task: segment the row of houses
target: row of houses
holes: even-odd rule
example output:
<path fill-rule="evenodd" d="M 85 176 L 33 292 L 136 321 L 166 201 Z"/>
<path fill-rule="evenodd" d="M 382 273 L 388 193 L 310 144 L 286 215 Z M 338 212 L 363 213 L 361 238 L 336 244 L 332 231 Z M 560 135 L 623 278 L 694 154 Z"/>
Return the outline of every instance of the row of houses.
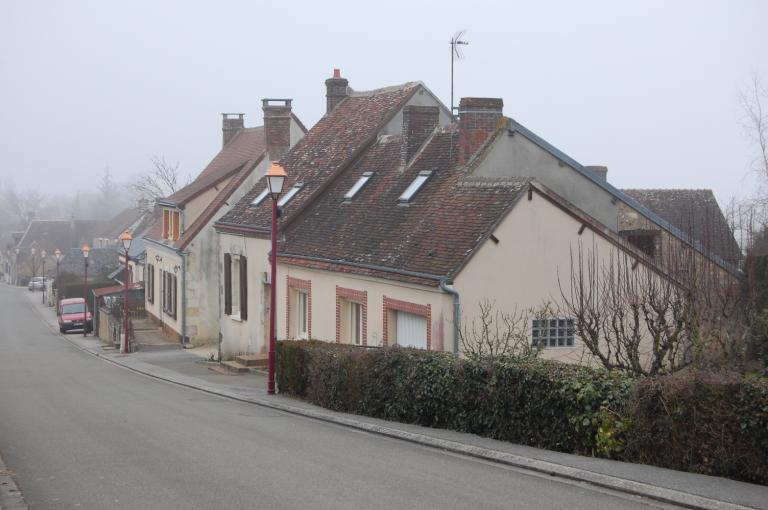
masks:
<path fill-rule="evenodd" d="M 134 232 L 145 232 L 148 227 L 153 224 L 153 215 L 147 212 L 146 204 L 141 204 L 128 208 L 106 220 L 60 219 L 32 219 L 24 229 L 11 234 L 12 240 L 0 254 L 0 265 L 3 281 L 10 284 L 24 285 L 34 276 L 55 277 L 57 271 L 72 275 L 83 276 L 84 270 L 82 247 L 87 244 L 91 249 L 89 258 L 90 278 L 114 279 L 122 283 L 124 277 L 118 260 L 119 246 L 119 236 L 126 230 Z M 132 252 L 137 261 L 143 256 L 142 246 L 140 241 Z M 61 255 L 57 263 L 54 254 L 58 251 Z M 137 280 L 142 279 L 137 275 Z"/>
<path fill-rule="evenodd" d="M 267 351 L 271 286 L 277 293 L 277 336 L 283 339 L 314 339 L 367 346 L 405 345 L 440 351 L 460 352 L 460 325 L 472 323 L 484 301 L 503 311 L 530 309 L 559 299 L 563 277 L 570 269 L 575 246 L 587 246 L 604 258 L 618 252 L 643 265 L 663 271 L 663 247 L 676 243 L 689 247 L 724 274 L 736 275 L 742 254 L 710 190 L 618 189 L 609 183 L 606 167 L 582 165 L 505 113 L 502 98 L 462 97 L 456 116 L 420 81 L 368 91 L 355 91 L 337 69 L 326 84 L 326 114 L 308 130 L 293 112 L 291 99 L 263 99 L 263 126 L 245 127 L 243 114 L 223 114 L 221 149 L 190 185 L 158 201 L 153 222 L 138 233 L 131 260 L 135 279 L 143 279 L 146 310 L 171 339 L 189 345 L 217 345 L 223 356 Z M 567 360 L 584 360 L 584 348 L 574 331 L 573 318 L 558 314 L 529 321 L 530 340 L 543 339 L 545 357 Z M 288 175 L 280 200 L 277 279 L 270 280 L 271 203 L 264 174 L 277 161 Z"/>

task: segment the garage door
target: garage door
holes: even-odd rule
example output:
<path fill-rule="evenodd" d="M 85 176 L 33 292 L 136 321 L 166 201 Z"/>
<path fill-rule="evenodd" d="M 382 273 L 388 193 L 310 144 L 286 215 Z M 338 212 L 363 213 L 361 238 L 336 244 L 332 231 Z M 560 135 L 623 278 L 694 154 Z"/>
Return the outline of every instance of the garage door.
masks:
<path fill-rule="evenodd" d="M 403 346 L 415 347 L 425 349 L 427 348 L 427 327 L 426 318 L 422 316 L 404 312 L 398 311 L 396 321 L 396 341 L 398 345 Z"/>

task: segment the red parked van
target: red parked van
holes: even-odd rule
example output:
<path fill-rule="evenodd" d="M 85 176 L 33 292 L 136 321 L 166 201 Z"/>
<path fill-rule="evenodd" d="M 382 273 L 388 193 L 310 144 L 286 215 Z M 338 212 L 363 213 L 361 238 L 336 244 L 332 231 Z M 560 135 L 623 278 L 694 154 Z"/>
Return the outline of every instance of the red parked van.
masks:
<path fill-rule="evenodd" d="M 61 300 L 58 305 L 58 320 L 60 332 L 65 333 L 71 330 L 83 330 L 84 327 L 87 332 L 92 332 L 93 326 L 91 313 L 86 310 L 86 304 L 84 298 L 71 298 Z"/>

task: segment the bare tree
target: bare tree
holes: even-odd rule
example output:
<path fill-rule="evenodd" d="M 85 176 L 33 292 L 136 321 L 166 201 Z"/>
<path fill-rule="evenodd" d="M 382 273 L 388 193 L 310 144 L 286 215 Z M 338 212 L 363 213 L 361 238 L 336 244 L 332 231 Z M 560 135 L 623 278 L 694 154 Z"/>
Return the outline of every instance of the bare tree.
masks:
<path fill-rule="evenodd" d="M 181 179 L 178 162 L 172 164 L 166 161 L 164 157 L 160 156 L 151 157 L 152 169 L 148 174 L 142 176 L 134 183 L 128 186 L 138 199 L 147 200 L 149 210 L 157 199 L 168 196 L 174 193 L 189 182 L 189 178 L 184 184 Z"/>
<path fill-rule="evenodd" d="M 459 334 L 463 352 L 470 357 L 489 359 L 508 356 L 537 356 L 542 346 L 531 343 L 529 331 L 531 319 L 540 315 L 545 316 L 552 315 L 542 311 L 515 308 L 511 313 L 503 312 L 496 308 L 495 301 L 484 299 L 478 304 L 479 312 L 472 320 L 462 320 L 464 326 L 460 329 Z"/>
<path fill-rule="evenodd" d="M 739 94 L 739 98 L 743 114 L 743 127 L 746 134 L 756 146 L 757 152 L 754 162 L 754 169 L 764 178 L 768 179 L 768 88 L 762 81 L 759 74 L 756 70 L 752 75 L 749 89 Z"/>
<path fill-rule="evenodd" d="M 690 247 L 672 241 L 663 245 L 663 260 L 653 263 L 623 250 L 615 249 L 601 257 L 595 244 L 586 250 L 581 244 L 571 254 L 570 274 L 565 282 L 560 281 L 561 300 L 564 314 L 574 317 L 579 339 L 593 356 L 606 368 L 622 370 L 637 375 L 656 375 L 678 371 L 694 363 L 731 363 L 741 360 L 746 343 L 747 331 L 743 318 L 737 279 Z"/>

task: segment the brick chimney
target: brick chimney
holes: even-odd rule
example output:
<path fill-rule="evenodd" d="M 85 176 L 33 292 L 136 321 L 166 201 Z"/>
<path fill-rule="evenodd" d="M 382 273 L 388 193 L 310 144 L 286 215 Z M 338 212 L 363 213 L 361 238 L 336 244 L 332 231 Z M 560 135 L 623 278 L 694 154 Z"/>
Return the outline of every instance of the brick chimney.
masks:
<path fill-rule="evenodd" d="M 326 95 L 327 101 L 327 113 L 329 113 L 342 101 L 349 95 L 348 86 L 348 80 L 341 77 L 340 69 L 334 69 L 332 78 L 327 79 L 325 82 L 327 91 Z"/>
<path fill-rule="evenodd" d="M 460 99 L 459 110 L 459 163 L 466 163 L 487 139 L 490 134 L 497 128 L 502 117 L 503 107 L 503 100 L 499 98 L 479 98 L 468 97 Z"/>
<path fill-rule="evenodd" d="M 274 161 L 279 160 L 290 148 L 290 131 L 292 108 L 292 99 L 271 99 L 267 98 L 262 100 L 264 120 L 266 144 L 266 149 L 270 159 Z"/>
<path fill-rule="evenodd" d="M 222 147 L 227 145 L 227 144 L 235 135 L 240 130 L 244 128 L 244 114 L 240 113 L 222 113 L 222 127 L 223 139 Z"/>
<path fill-rule="evenodd" d="M 402 164 L 405 165 L 410 161 L 439 123 L 439 108 L 436 106 L 426 106 L 406 105 L 403 110 L 403 123 L 402 128 L 403 142 L 401 152 L 401 156 Z"/>
<path fill-rule="evenodd" d="M 585 169 L 590 172 L 594 175 L 599 179 L 603 181 L 607 181 L 607 172 L 608 170 L 606 166 L 585 166 Z"/>

